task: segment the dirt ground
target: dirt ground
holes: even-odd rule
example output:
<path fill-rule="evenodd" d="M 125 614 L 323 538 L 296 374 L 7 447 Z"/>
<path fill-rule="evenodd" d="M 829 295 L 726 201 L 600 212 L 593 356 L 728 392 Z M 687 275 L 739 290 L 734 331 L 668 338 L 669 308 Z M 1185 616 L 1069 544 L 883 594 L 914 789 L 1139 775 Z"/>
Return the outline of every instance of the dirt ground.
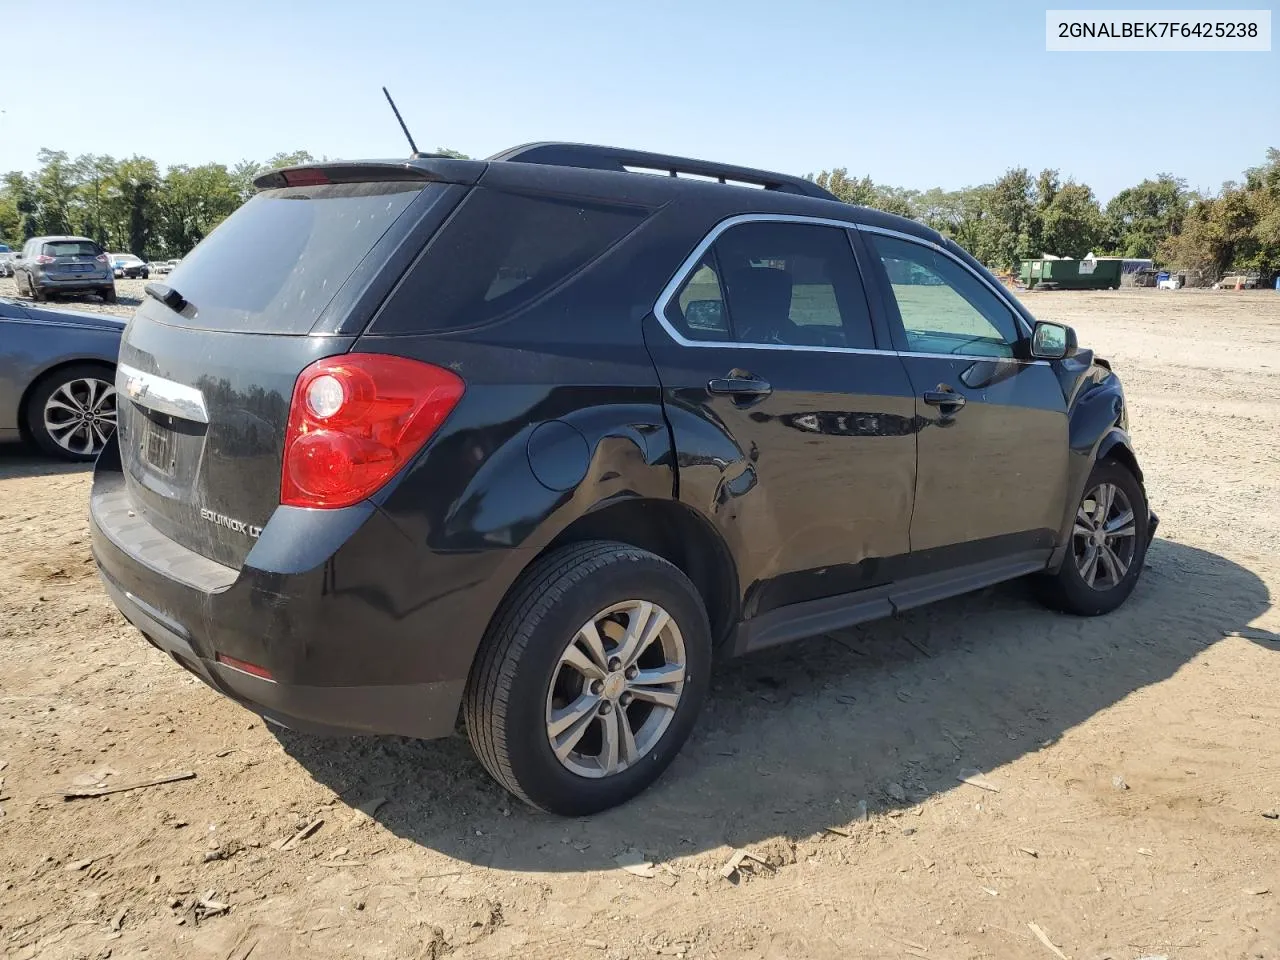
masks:
<path fill-rule="evenodd" d="M 89 555 L 85 516 L 89 475 L 14 449 L 0 451 L 0 952 L 16 959 L 181 957 L 185 960 L 368 958 L 864 958 L 1213 958 L 1280 958 L 1280 616 L 1272 605 L 1280 574 L 1280 294 L 1139 291 L 1027 294 L 1040 317 L 1070 322 L 1125 378 L 1136 444 L 1162 524 L 1139 590 L 1119 613 L 1089 621 L 1044 612 L 1017 583 L 726 665 L 692 740 L 657 787 L 622 809 L 587 820 L 551 819 L 515 804 L 485 776 L 463 741 L 325 740 L 275 731 L 185 674 L 122 621 L 100 589 Z M 195 778 L 98 798 L 63 800 L 71 785 L 114 784 L 183 771 Z M 719 871 L 738 847 L 756 856 L 728 880 Z M 633 850 L 655 866 L 628 873 L 614 859 Z M 319 820 L 316 830 L 282 851 L 277 844 Z M 957 779 L 978 769 L 990 790 Z"/>

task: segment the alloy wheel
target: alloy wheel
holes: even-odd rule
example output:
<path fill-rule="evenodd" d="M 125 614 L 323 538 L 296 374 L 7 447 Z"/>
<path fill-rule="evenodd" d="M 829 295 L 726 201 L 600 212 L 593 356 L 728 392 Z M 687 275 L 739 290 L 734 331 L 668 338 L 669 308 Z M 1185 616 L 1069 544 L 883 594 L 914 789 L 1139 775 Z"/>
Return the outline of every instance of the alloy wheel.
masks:
<path fill-rule="evenodd" d="M 102 450 L 117 425 L 116 392 L 114 384 L 95 378 L 77 378 L 61 384 L 50 396 L 44 405 L 43 418 L 44 426 L 50 437 L 62 448 L 77 455 L 95 455 Z"/>
<path fill-rule="evenodd" d="M 1092 589 L 1103 591 L 1113 589 L 1124 579 L 1134 560 L 1137 544 L 1135 516 L 1132 506 L 1124 491 L 1114 484 L 1104 482 L 1086 492 L 1079 507 L 1073 529 L 1073 550 L 1077 568 L 1084 583 Z"/>
<path fill-rule="evenodd" d="M 687 663 L 684 639 L 674 619 L 660 605 L 644 600 L 627 600 L 604 609 L 585 623 L 568 643 L 554 671 L 546 705 L 546 733 L 554 754 L 569 771 L 587 778 L 609 777 L 633 766 L 655 748 L 675 716 L 685 684 Z"/>

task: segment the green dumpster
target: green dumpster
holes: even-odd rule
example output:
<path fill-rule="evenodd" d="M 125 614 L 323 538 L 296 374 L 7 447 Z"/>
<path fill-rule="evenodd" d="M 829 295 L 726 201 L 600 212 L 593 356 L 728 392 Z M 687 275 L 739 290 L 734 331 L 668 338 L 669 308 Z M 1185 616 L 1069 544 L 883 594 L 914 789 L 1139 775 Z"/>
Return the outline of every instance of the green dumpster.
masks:
<path fill-rule="evenodd" d="M 1025 260 L 1021 261 L 1020 280 L 1029 289 L 1041 286 L 1045 289 L 1115 289 L 1119 287 L 1124 263 L 1119 257 L 1093 260 L 1049 259 Z"/>

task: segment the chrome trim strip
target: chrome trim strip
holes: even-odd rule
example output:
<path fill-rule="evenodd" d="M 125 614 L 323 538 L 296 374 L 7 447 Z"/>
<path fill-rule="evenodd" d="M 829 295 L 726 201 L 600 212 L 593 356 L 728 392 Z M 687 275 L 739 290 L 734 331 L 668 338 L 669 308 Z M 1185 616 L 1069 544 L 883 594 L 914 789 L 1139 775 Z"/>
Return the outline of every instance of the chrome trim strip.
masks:
<path fill-rule="evenodd" d="M 68 329 L 95 331 L 116 335 L 121 334 L 125 328 L 123 324 L 118 327 L 98 325 L 91 323 L 83 323 L 47 320 L 23 317 L 16 317 L 0 316 L 0 323 L 13 323 L 42 328 L 53 327 Z"/>
<path fill-rule="evenodd" d="M 116 372 L 116 388 L 118 394 L 145 408 L 195 422 L 207 424 L 209 420 L 203 396 L 198 389 L 142 371 L 120 362 Z"/>
<path fill-rule="evenodd" d="M 796 215 L 762 214 L 743 214 L 727 218 L 716 224 L 685 259 L 659 295 L 653 310 L 656 319 L 670 337 L 681 346 L 700 348 L 716 348 L 763 349 L 810 352 L 933 358 L 950 360 L 991 361 L 1005 360 L 1025 365 L 1049 365 L 1045 360 L 1022 360 L 1010 357 L 995 357 L 971 354 L 942 354 L 884 349 L 757 343 L 746 343 L 735 341 L 703 341 L 687 339 L 673 326 L 665 314 L 665 310 L 709 247 L 727 230 L 736 225 L 752 222 L 783 222 L 835 227 L 843 229 L 867 229 L 910 240 L 935 249 L 945 255 L 989 287 L 989 283 L 965 264 L 936 244 L 895 231 L 864 226 L 856 222 Z M 1026 329 L 1017 311 L 1010 308 L 1020 328 Z M 1008 306 L 1007 298 L 1000 296 L 1001 300 Z"/>

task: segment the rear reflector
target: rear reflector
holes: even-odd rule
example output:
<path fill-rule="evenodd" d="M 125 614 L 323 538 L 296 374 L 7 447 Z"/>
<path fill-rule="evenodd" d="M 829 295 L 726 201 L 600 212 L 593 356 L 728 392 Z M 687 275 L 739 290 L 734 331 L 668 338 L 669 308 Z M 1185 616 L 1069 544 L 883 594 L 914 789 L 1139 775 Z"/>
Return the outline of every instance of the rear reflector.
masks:
<path fill-rule="evenodd" d="M 219 653 L 214 657 L 218 663 L 244 673 L 266 680 L 274 682 L 273 676 L 267 669 L 251 663 Z"/>
<path fill-rule="evenodd" d="M 285 505 L 319 508 L 341 508 L 361 501 L 379 489 L 423 446 L 457 404 L 465 389 L 462 379 L 449 370 L 414 360 L 388 355 L 355 353 L 319 360 L 304 369 L 295 383 L 284 447 L 280 502 Z"/>

